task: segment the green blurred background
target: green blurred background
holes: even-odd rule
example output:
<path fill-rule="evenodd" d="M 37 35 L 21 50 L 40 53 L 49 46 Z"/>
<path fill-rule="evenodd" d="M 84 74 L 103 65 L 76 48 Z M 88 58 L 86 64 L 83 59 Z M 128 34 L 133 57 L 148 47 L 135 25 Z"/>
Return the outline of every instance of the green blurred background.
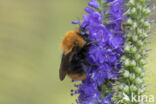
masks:
<path fill-rule="evenodd" d="M 59 47 L 61 39 L 63 35 L 66 31 L 74 29 L 78 27 L 78 25 L 72 25 L 70 21 L 78 19 L 76 17 L 81 17 L 84 12 L 83 8 L 87 5 L 87 0 L 0 0 L 0 104 L 72 104 L 75 100 L 76 96 L 71 98 L 70 93 L 70 89 L 73 88 L 73 84 L 69 78 L 67 78 L 62 82 L 59 81 L 58 73 L 59 65 L 60 65 L 61 51 Z M 148 89 L 148 94 L 152 94 L 155 95 L 155 101 L 156 99 L 156 62 L 156 40 L 155 42 L 156 36 L 153 34 L 151 37 L 152 43 L 148 46 L 152 50 L 148 59 L 148 64 L 146 67 L 147 73 L 146 77 L 146 81 Z M 155 29 L 153 24 L 153 26 L 153 32 Z"/>

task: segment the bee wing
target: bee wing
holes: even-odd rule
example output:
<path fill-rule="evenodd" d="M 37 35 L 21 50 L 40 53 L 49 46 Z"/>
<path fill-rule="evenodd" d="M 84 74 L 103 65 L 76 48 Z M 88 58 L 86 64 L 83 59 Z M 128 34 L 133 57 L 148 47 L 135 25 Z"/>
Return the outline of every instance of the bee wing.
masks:
<path fill-rule="evenodd" d="M 65 55 L 63 52 L 62 57 L 60 68 L 59 71 L 59 77 L 61 81 L 64 80 L 65 77 L 68 71 L 69 73 L 70 69 L 69 66 L 70 68 L 70 63 L 74 55 L 77 54 L 78 48 L 78 43 L 75 43 L 75 45 L 70 53 L 69 53 Z"/>
<path fill-rule="evenodd" d="M 59 71 L 59 77 L 61 81 L 64 80 L 65 77 L 67 73 L 67 71 L 69 67 L 69 55 L 67 54 L 66 56 L 63 52 L 62 56 L 61 63 Z"/>

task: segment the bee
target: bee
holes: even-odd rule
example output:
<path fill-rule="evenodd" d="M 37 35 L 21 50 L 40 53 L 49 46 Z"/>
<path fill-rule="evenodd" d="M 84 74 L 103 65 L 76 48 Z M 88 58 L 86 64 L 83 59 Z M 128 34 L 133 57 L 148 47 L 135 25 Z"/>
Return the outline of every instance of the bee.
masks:
<path fill-rule="evenodd" d="M 86 55 L 88 51 L 90 44 L 88 39 L 87 41 L 86 33 L 83 28 L 78 29 L 80 30 L 75 30 L 67 32 L 64 36 L 61 42 L 61 46 L 62 52 L 63 50 L 62 57 L 59 72 L 59 77 L 62 82 L 67 74 L 71 79 L 76 80 L 84 80 L 87 76 L 86 70 L 84 68 L 83 63 L 85 63 Z"/>

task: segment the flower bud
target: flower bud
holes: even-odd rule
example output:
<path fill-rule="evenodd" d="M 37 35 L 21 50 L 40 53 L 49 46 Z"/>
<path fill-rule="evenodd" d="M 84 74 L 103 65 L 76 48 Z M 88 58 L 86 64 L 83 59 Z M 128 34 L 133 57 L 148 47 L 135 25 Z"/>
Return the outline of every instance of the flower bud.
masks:
<path fill-rule="evenodd" d="M 124 87 L 124 84 L 120 84 L 119 89 L 120 90 L 122 91 Z"/>
<path fill-rule="evenodd" d="M 145 21 L 144 19 L 140 19 L 140 25 L 143 25 Z"/>
<path fill-rule="evenodd" d="M 143 4 L 148 0 L 139 0 L 140 3 Z"/>
<path fill-rule="evenodd" d="M 126 58 L 125 56 L 122 56 L 120 60 L 123 62 L 127 59 Z"/>
<path fill-rule="evenodd" d="M 136 6 L 138 12 L 139 10 L 139 13 L 142 9 L 142 5 L 138 4 Z"/>
<path fill-rule="evenodd" d="M 150 14 L 151 10 L 148 8 L 144 8 L 142 9 L 143 15 L 145 15 L 146 16 Z"/>
<path fill-rule="evenodd" d="M 128 33 L 127 36 L 128 38 L 132 38 L 133 34 L 132 33 Z"/>
<path fill-rule="evenodd" d="M 137 35 L 133 35 L 132 39 L 133 39 L 134 42 L 137 42 L 138 38 L 138 36 Z"/>
<path fill-rule="evenodd" d="M 145 33 L 143 33 L 142 36 L 142 38 L 147 38 L 149 36 Z"/>
<path fill-rule="evenodd" d="M 145 65 L 146 64 L 146 60 L 145 59 L 141 59 L 140 62 L 141 65 Z"/>
<path fill-rule="evenodd" d="M 142 53 L 143 56 L 147 57 L 148 56 L 148 52 L 145 50 L 143 50 Z"/>
<path fill-rule="evenodd" d="M 122 92 L 119 92 L 118 94 L 118 98 L 121 99 L 123 99 L 123 95 Z"/>
<path fill-rule="evenodd" d="M 135 60 L 132 60 L 130 64 L 130 66 L 135 67 L 136 65 L 136 64 Z"/>
<path fill-rule="evenodd" d="M 139 40 L 138 42 L 137 40 L 137 45 L 138 47 L 142 47 L 144 45 L 143 41 Z"/>
<path fill-rule="evenodd" d="M 140 54 L 136 54 L 135 58 L 136 60 L 140 60 L 141 56 Z"/>
<path fill-rule="evenodd" d="M 142 72 L 140 76 L 141 77 L 143 78 L 145 76 L 145 72 Z"/>
<path fill-rule="evenodd" d="M 138 91 L 139 96 L 140 95 L 144 93 L 145 92 L 145 88 L 139 88 Z"/>
<path fill-rule="evenodd" d="M 131 73 L 129 77 L 131 81 L 135 80 L 135 74 L 133 73 L 132 74 Z"/>
<path fill-rule="evenodd" d="M 126 23 L 128 25 L 132 25 L 133 23 L 132 19 L 129 18 Z"/>
<path fill-rule="evenodd" d="M 137 48 L 136 47 L 132 47 L 131 49 L 131 53 L 136 53 L 137 52 Z"/>
<path fill-rule="evenodd" d="M 142 84 L 143 80 L 138 77 L 138 78 L 135 79 L 135 84 L 138 85 Z"/>
<path fill-rule="evenodd" d="M 133 92 L 137 91 L 137 87 L 135 85 L 131 85 L 130 88 Z"/>
<path fill-rule="evenodd" d="M 130 52 L 130 45 L 126 44 L 125 47 L 124 51 L 128 53 Z"/>
<path fill-rule="evenodd" d="M 137 31 L 137 35 L 141 35 L 142 34 L 142 30 L 138 28 Z"/>
<path fill-rule="evenodd" d="M 124 63 L 126 67 L 130 66 L 130 62 L 129 59 L 126 59 Z"/>
<path fill-rule="evenodd" d="M 150 26 L 149 21 L 148 23 L 147 21 L 143 23 L 143 28 L 145 29 L 150 28 Z"/>
<path fill-rule="evenodd" d="M 130 14 L 135 15 L 136 15 L 137 11 L 136 13 L 136 8 L 133 7 L 130 12 Z"/>
<path fill-rule="evenodd" d="M 128 4 L 126 5 L 130 6 L 130 7 L 135 5 L 135 1 L 133 0 L 129 0 Z"/>
<path fill-rule="evenodd" d="M 136 67 L 135 70 L 136 74 L 140 75 L 142 73 L 142 69 L 140 67 Z"/>
<path fill-rule="evenodd" d="M 137 28 L 137 23 L 135 21 L 132 26 L 134 30 L 135 29 Z"/>
<path fill-rule="evenodd" d="M 126 78 L 128 78 L 130 74 L 129 75 L 129 71 L 125 70 L 124 74 L 123 72 L 123 77 Z"/>
<path fill-rule="evenodd" d="M 129 86 L 125 85 L 123 89 L 124 92 L 128 94 L 129 92 Z"/>

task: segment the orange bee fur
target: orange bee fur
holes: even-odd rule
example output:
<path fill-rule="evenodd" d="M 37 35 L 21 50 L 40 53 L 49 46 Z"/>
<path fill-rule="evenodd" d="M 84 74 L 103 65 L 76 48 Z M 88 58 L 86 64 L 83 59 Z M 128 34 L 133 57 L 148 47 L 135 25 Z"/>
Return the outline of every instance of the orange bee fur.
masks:
<path fill-rule="evenodd" d="M 67 54 L 72 51 L 72 50 L 74 46 L 74 42 L 77 41 L 78 42 L 78 46 L 81 48 L 85 45 L 86 41 L 77 33 L 79 33 L 78 30 L 73 30 L 75 31 L 70 31 L 65 34 L 62 40 L 61 44 L 61 48 L 64 53 Z"/>
<path fill-rule="evenodd" d="M 88 76 L 85 74 L 81 74 L 83 75 L 79 74 L 68 74 L 68 76 L 74 80 L 83 80 Z"/>

